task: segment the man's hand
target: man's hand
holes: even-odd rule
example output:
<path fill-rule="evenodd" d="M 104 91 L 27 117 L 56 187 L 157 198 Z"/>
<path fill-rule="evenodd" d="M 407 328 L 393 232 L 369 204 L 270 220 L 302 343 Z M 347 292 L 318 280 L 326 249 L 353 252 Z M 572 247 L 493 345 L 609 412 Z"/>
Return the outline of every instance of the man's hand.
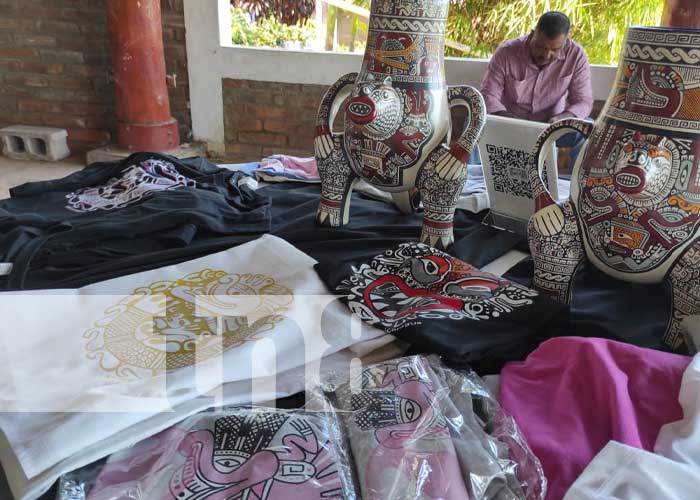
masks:
<path fill-rule="evenodd" d="M 552 124 L 558 121 L 569 118 L 575 118 L 574 114 L 570 112 L 565 112 L 561 114 L 554 116 L 553 117 L 549 119 L 548 123 Z"/>

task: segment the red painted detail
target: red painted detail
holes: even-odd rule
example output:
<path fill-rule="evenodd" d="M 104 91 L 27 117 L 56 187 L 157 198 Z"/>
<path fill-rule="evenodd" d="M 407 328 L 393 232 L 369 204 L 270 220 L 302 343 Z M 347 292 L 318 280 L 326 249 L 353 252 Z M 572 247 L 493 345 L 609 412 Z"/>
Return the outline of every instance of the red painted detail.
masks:
<path fill-rule="evenodd" d="M 177 122 L 171 115 L 166 79 L 161 18 L 160 0 L 107 0 L 107 16 L 115 89 L 115 112 L 118 124 L 117 129 L 118 146 L 133 151 L 139 150 L 164 151 L 176 148 L 180 144 Z"/>
<path fill-rule="evenodd" d="M 647 89 L 654 94 L 664 97 L 667 101 L 666 107 L 662 108 L 652 107 L 641 104 L 634 101 L 634 96 L 632 92 L 628 92 L 627 97 L 628 102 L 627 109 L 632 112 L 662 117 L 671 117 L 675 115 L 681 105 L 682 99 L 681 91 L 675 88 L 668 88 L 657 85 L 652 79 L 650 66 L 646 64 L 640 64 L 636 70 L 639 74 Z"/>
<path fill-rule="evenodd" d="M 453 227 L 453 222 L 439 222 L 428 219 L 424 219 L 424 225 L 432 227 L 438 229 L 448 229 Z"/>
<path fill-rule="evenodd" d="M 627 166 L 616 173 L 613 179 L 616 188 L 621 192 L 629 194 L 637 194 L 643 192 L 646 185 L 646 173 L 642 168 L 634 166 Z"/>
<path fill-rule="evenodd" d="M 316 136 L 319 136 L 326 135 L 330 134 L 330 128 L 326 125 L 316 126 Z"/>
<path fill-rule="evenodd" d="M 470 156 L 470 154 L 467 150 L 457 143 L 454 143 L 450 148 L 450 153 L 457 159 L 463 163 L 467 162 Z"/>
<path fill-rule="evenodd" d="M 322 197 L 320 201 L 321 204 L 330 208 L 339 208 L 341 207 L 341 203 L 328 200 L 328 199 Z"/>
<path fill-rule="evenodd" d="M 346 105 L 346 112 L 350 120 L 357 125 L 365 125 L 372 122 L 376 117 L 377 112 L 374 101 L 369 96 L 364 95 L 351 98 Z"/>
<path fill-rule="evenodd" d="M 535 202 L 535 210 L 538 211 L 548 206 L 556 204 L 551 197 L 546 191 L 536 197 Z"/>
<path fill-rule="evenodd" d="M 428 114 L 430 110 L 430 94 L 422 90 L 411 90 L 406 93 L 410 99 L 410 103 L 411 107 L 410 114 L 413 115 L 423 116 Z"/>
<path fill-rule="evenodd" d="M 394 135 L 389 139 L 388 144 L 392 149 L 394 153 L 404 155 L 412 161 L 416 159 L 418 155 L 418 151 L 417 148 L 410 144 L 411 141 L 415 141 L 420 144 L 424 138 L 426 136 L 419 131 L 417 131 L 409 135 L 405 134 L 400 130 L 399 130 L 394 133 Z"/>
<path fill-rule="evenodd" d="M 670 230 L 677 228 L 683 228 L 697 223 L 698 217 L 692 215 L 680 221 L 672 223 L 665 219 L 657 212 L 649 211 L 642 215 L 638 220 L 639 224 L 647 230 L 651 236 L 649 244 L 654 243 L 659 243 L 665 248 L 669 250 L 675 247 L 680 242 L 675 238 L 665 233 L 661 229 Z"/>
<path fill-rule="evenodd" d="M 602 201 L 597 201 L 592 198 L 589 191 L 584 191 L 585 195 L 589 203 L 599 209 L 607 209 L 602 213 L 592 217 L 583 217 L 589 225 L 597 224 L 604 221 L 609 220 L 615 217 L 619 214 L 620 209 L 616 201 L 610 198 Z"/>
<path fill-rule="evenodd" d="M 392 319 L 397 319 L 417 312 L 438 309 L 460 310 L 464 304 L 462 300 L 445 296 L 439 293 L 432 293 L 425 289 L 413 288 L 406 284 L 404 280 L 398 276 L 394 275 L 385 275 L 372 282 L 364 291 L 364 301 L 375 314 L 384 319 L 385 315 L 375 307 L 374 301 L 371 297 L 372 293 L 378 288 L 387 283 L 393 284 L 403 293 L 410 297 L 423 297 L 431 300 L 432 302 L 419 306 L 408 307 L 404 310 L 396 312 Z"/>
<path fill-rule="evenodd" d="M 434 255 L 427 255 L 422 258 L 425 261 L 430 261 L 434 263 L 437 268 L 437 275 L 441 276 L 449 271 L 450 267 L 450 261 L 443 257 L 438 256 Z"/>

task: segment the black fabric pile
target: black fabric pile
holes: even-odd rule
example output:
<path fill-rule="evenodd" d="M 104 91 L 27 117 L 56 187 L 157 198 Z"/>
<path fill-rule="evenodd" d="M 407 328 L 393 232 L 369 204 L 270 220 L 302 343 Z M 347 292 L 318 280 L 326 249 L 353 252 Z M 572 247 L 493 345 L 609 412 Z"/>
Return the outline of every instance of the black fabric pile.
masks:
<path fill-rule="evenodd" d="M 7 289 L 26 289 L 75 287 L 186 260 L 225 249 L 256 237 L 270 229 L 270 200 L 243 186 L 237 186 L 241 175 L 218 167 L 201 158 L 182 160 L 160 154 L 138 153 L 118 162 L 96 163 L 62 179 L 28 183 L 11 189 L 11 198 L 0 202 L 0 262 L 13 262 L 12 272 L 0 280 L 0 287 Z"/>
<path fill-rule="evenodd" d="M 314 220 L 320 197 L 320 186 L 295 183 L 281 183 L 260 189 L 257 193 L 272 198 L 272 233 L 286 240 L 318 261 L 334 261 L 340 263 L 349 259 L 371 258 L 378 253 L 402 243 L 418 241 L 421 233 L 422 213 L 403 215 L 393 204 L 370 199 L 360 193 L 354 193 L 351 202 L 349 223 L 341 228 L 319 227 Z M 483 266 L 517 247 L 525 247 L 526 243 L 521 236 L 487 226 L 481 222 L 487 212 L 476 214 L 458 210 L 455 216 L 454 230 L 455 242 L 449 250 L 450 254 L 477 267 Z"/>
<path fill-rule="evenodd" d="M 672 297 L 670 287 L 663 283 L 643 285 L 621 281 L 603 273 L 587 261 L 581 266 L 574 279 L 571 305 L 554 317 L 547 327 L 548 337 L 570 336 L 607 338 L 639 346 L 669 352 L 673 350 L 662 342 L 663 336 L 672 312 Z M 533 262 L 531 258 L 527 258 L 509 270 L 503 277 L 531 287 L 533 272 Z M 687 349 L 682 347 L 680 354 L 688 354 Z"/>
<path fill-rule="evenodd" d="M 15 266 L 9 275 L 0 277 L 0 288 L 7 290 L 76 287 L 204 256 L 252 240 L 269 231 L 291 243 L 330 269 L 340 270 L 342 264 L 370 261 L 374 257 L 405 242 L 418 242 L 422 221 L 421 214 L 403 215 L 391 204 L 353 193 L 349 225 L 335 229 L 318 226 L 315 222 L 320 186 L 283 182 L 254 191 L 241 182 L 242 174 L 217 167 L 201 158 L 181 160 L 158 154 L 138 153 L 120 162 L 97 163 L 60 180 L 30 183 L 11 189 L 11 198 L 0 202 L 0 262 L 11 262 Z M 465 343 L 452 358 L 467 359 L 481 373 L 496 371 L 504 361 L 524 358 L 537 343 L 549 337 L 565 335 L 605 337 L 647 347 L 665 350 L 661 340 L 671 309 L 670 291 L 663 285 L 633 285 L 609 277 L 588 264 L 576 276 L 572 306 L 563 310 L 554 305 L 555 314 L 523 344 L 513 332 L 496 355 L 492 349 L 480 349 L 484 356 L 469 354 L 473 344 Z M 527 243 L 518 235 L 487 226 L 481 222 L 486 213 L 472 214 L 458 209 L 455 219 L 455 243 L 447 253 L 478 268 L 514 249 L 527 250 Z M 141 176 L 147 188 L 135 188 L 126 171 L 146 161 L 172 186 L 149 188 L 162 180 Z M 504 277 L 530 287 L 533 263 L 528 259 L 511 269 Z M 429 343 L 414 342 L 411 353 L 429 352 L 436 347 Z M 485 333 L 482 340 L 487 344 L 498 341 Z M 168 163 L 172 168 L 158 169 L 159 162 Z M 340 276 L 327 282 L 333 286 Z"/>

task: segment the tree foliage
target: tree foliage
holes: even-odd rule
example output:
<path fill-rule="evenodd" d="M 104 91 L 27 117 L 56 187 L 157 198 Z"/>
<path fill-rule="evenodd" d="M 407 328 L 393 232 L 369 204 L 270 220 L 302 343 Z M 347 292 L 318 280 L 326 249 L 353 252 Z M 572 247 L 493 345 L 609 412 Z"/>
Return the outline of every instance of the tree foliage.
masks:
<path fill-rule="evenodd" d="M 304 24 L 299 23 L 291 25 L 283 23 L 271 14 L 259 19 L 255 22 L 250 19 L 249 12 L 239 7 L 232 7 L 232 42 L 237 45 L 267 47 L 276 47 L 283 46 L 284 42 L 298 42 L 303 47 L 315 38 L 316 34 L 314 23 L 310 20 Z"/>
<path fill-rule="evenodd" d="M 262 19 L 272 17 L 284 24 L 289 25 L 305 24 L 308 19 L 313 15 L 315 8 L 315 0 L 231 0 L 232 6 L 240 8 L 253 14 L 256 19 Z"/>
<path fill-rule="evenodd" d="M 465 57 L 488 58 L 504 40 L 528 33 L 533 29 L 542 13 L 552 10 L 558 10 L 568 15 L 572 23 L 571 37 L 585 48 L 591 62 L 595 64 L 615 64 L 619 56 L 626 27 L 640 25 L 657 26 L 663 10 L 663 0 L 451 0 L 446 36 L 469 47 L 469 53 L 447 48 L 447 55 Z M 308 19 L 314 14 L 315 0 L 232 0 L 241 16 L 251 12 L 256 20 L 256 26 L 237 23 L 234 12 L 234 43 L 246 45 L 279 45 L 280 40 L 304 41 L 313 38 L 313 30 L 304 30 L 314 22 Z M 353 38 L 361 46 L 361 37 L 366 36 L 366 22 L 357 15 L 352 22 Z M 369 8 L 370 0 L 349 0 L 356 5 Z M 329 7 L 329 13 L 335 12 L 335 7 Z"/>
<path fill-rule="evenodd" d="M 663 0 L 456 0 L 451 0 L 446 37 L 460 42 L 470 47 L 471 53 L 450 53 L 459 56 L 484 58 L 492 54 L 502 41 L 531 32 L 542 13 L 552 10 L 558 10 L 568 15 L 572 24 L 571 37 L 585 48 L 591 62 L 599 64 L 615 64 L 619 56 L 625 31 L 628 26 L 642 25 L 657 26 L 660 20 L 663 8 Z"/>

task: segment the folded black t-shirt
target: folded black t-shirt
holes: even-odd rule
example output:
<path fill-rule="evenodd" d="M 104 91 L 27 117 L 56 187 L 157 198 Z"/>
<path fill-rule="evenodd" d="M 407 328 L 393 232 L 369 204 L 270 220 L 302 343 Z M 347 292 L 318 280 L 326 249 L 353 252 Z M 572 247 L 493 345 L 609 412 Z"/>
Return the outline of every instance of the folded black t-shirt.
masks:
<path fill-rule="evenodd" d="M 0 288 L 17 289 L 71 287 L 189 259 L 226 248 L 254 238 L 270 230 L 270 200 L 238 183 L 241 174 L 218 167 L 201 158 L 183 160 L 155 153 L 136 153 L 121 161 L 95 163 L 62 179 L 28 183 L 11 189 L 11 198 L 0 201 L 0 262 L 10 262 L 14 267 L 9 275 L 0 278 Z"/>
<path fill-rule="evenodd" d="M 482 272 L 463 261 L 423 244 L 405 243 L 368 259 L 360 260 L 328 260 L 317 264 L 316 270 L 332 291 L 343 296 L 350 309 L 364 321 L 413 344 L 413 352 L 437 353 L 455 362 L 503 362 L 526 357 L 541 341 L 543 328 L 564 307 L 534 290 L 491 274 Z"/>

